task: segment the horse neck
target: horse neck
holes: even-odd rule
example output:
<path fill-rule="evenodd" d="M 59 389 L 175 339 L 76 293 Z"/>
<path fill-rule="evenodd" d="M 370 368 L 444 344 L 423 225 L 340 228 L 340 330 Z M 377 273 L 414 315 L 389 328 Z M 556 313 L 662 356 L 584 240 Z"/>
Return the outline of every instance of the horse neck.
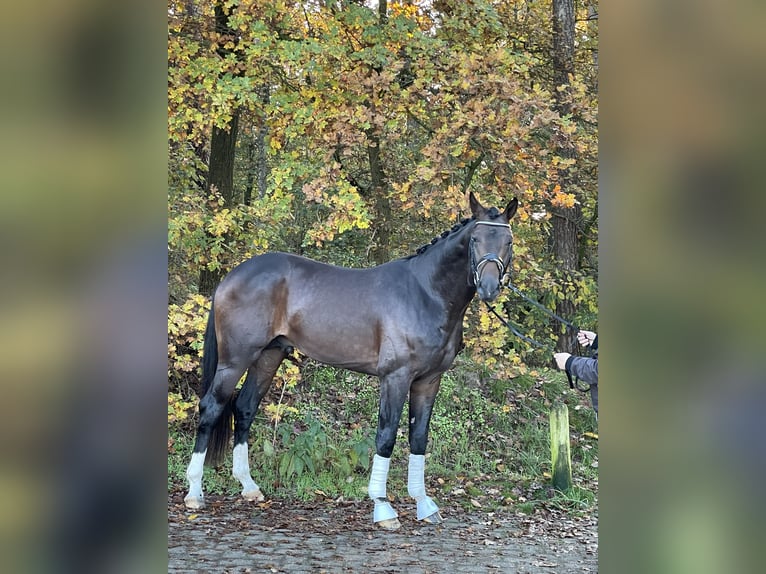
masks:
<path fill-rule="evenodd" d="M 475 287 L 470 279 L 470 268 L 468 247 L 469 243 L 470 233 L 472 222 L 459 231 L 442 239 L 431 245 L 417 257 L 418 264 L 428 266 L 428 271 L 427 275 L 430 287 L 439 293 L 445 301 L 464 310 L 476 292 Z"/>

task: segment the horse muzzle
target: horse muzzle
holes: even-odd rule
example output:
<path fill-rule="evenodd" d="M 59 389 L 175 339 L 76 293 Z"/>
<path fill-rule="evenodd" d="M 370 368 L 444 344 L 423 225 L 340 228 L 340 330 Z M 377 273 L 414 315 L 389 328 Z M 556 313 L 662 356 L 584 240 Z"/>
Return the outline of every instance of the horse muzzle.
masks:
<path fill-rule="evenodd" d="M 477 294 L 482 301 L 491 302 L 496 299 L 500 292 L 500 283 L 497 279 L 490 277 L 480 279 L 477 288 Z"/>
<path fill-rule="evenodd" d="M 476 287 L 477 293 L 482 301 L 489 302 L 494 301 L 500 292 L 502 280 L 505 273 L 506 268 L 502 261 L 498 256 L 493 253 L 489 253 L 482 258 L 474 268 L 474 283 Z M 496 264 L 498 276 L 494 277 L 492 274 L 488 274 L 483 273 L 485 266 L 490 262 Z"/>

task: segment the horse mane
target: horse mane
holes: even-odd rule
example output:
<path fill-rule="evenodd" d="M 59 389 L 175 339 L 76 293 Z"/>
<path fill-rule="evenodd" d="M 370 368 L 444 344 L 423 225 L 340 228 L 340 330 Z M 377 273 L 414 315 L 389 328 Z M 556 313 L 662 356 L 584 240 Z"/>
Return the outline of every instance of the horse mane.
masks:
<path fill-rule="evenodd" d="M 475 218 L 471 217 L 462 220 L 450 229 L 445 231 L 438 236 L 434 237 L 429 243 L 423 245 L 417 249 L 415 253 L 406 258 L 409 259 L 417 256 L 425 252 L 431 246 L 454 234 L 462 229 Z"/>
<path fill-rule="evenodd" d="M 425 252 L 429 247 L 461 230 L 472 221 L 476 218 L 472 217 L 470 218 L 465 218 L 455 225 L 450 229 L 435 237 L 428 243 L 423 245 L 416 250 L 415 254 L 410 255 L 408 258 L 415 257 Z M 500 216 L 501 212 L 497 208 L 493 207 L 488 209 L 486 215 L 491 219 L 495 219 Z"/>

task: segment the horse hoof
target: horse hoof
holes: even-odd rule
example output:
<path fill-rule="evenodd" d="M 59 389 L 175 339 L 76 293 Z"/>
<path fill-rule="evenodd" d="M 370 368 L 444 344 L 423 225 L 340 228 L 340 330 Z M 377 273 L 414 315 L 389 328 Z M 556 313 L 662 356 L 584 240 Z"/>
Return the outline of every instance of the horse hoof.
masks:
<path fill-rule="evenodd" d="M 391 519 L 387 519 L 374 523 L 379 527 L 385 530 L 389 530 L 390 531 L 400 529 L 401 525 L 397 517 Z"/>
<path fill-rule="evenodd" d="M 184 500 L 184 503 L 187 509 L 194 510 L 199 510 L 205 508 L 204 498 L 190 497 L 187 496 Z"/>
<path fill-rule="evenodd" d="M 260 489 L 255 489 L 246 492 L 242 492 L 242 498 L 245 500 L 255 502 L 262 502 L 265 498 Z"/>
<path fill-rule="evenodd" d="M 440 524 L 444 521 L 442 517 L 439 512 L 439 510 L 431 515 L 421 520 L 423 521 L 423 522 L 431 524 Z"/>

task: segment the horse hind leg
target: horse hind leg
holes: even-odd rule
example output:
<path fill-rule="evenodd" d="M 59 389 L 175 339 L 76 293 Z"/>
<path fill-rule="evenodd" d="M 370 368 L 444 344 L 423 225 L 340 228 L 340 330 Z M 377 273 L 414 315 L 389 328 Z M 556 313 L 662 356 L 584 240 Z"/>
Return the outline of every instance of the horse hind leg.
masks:
<path fill-rule="evenodd" d="M 204 496 L 202 486 L 203 467 L 205 463 L 215 466 L 219 463 L 222 457 L 222 450 L 228 443 L 231 433 L 231 400 L 236 385 L 245 369 L 219 365 L 215 373 L 211 386 L 201 400 L 199 405 L 200 417 L 195 444 L 192 457 L 186 473 L 189 484 L 189 490 L 184 500 L 186 507 L 190 509 L 200 509 L 204 507 Z"/>
<path fill-rule="evenodd" d="M 287 348 L 281 346 L 271 347 L 265 349 L 260 356 L 250 367 L 245 381 L 234 404 L 235 430 L 234 428 L 233 476 L 239 480 L 242 486 L 241 496 L 246 500 L 258 502 L 264 499 L 263 493 L 251 475 L 249 463 L 248 445 L 249 431 L 260 403 L 267 392 L 278 369 L 287 352 Z"/>

